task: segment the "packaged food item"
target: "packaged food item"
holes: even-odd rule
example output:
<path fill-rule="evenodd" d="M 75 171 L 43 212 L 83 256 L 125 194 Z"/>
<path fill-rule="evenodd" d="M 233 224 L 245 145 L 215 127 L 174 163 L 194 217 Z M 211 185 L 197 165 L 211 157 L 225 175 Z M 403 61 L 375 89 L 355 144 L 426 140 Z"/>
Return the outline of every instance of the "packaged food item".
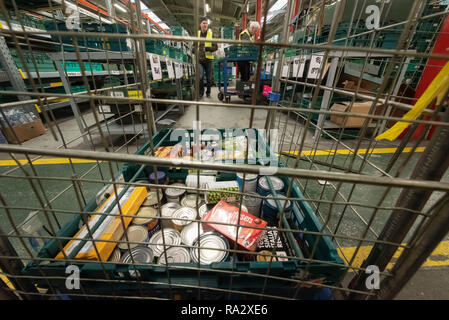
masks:
<path fill-rule="evenodd" d="M 280 211 L 275 199 L 271 196 L 267 196 L 263 202 L 262 213 L 262 218 L 266 220 L 271 227 L 277 224 L 280 217 Z M 290 219 L 291 217 L 293 206 L 292 202 L 284 196 L 279 194 L 275 194 L 275 198 L 283 198 L 278 200 L 282 210 L 284 208 L 283 215 L 286 219 Z"/>
<path fill-rule="evenodd" d="M 202 234 L 193 244 L 193 248 L 190 248 L 191 259 L 193 263 L 199 263 L 203 265 L 207 265 L 216 262 L 221 262 L 226 260 L 229 254 L 229 247 L 229 243 L 227 239 L 218 233 L 214 232 L 208 232 Z"/>
<path fill-rule="evenodd" d="M 289 243 L 284 232 L 279 232 L 276 227 L 267 227 L 266 233 L 263 238 L 259 239 L 258 246 L 258 252 L 262 253 L 268 251 L 271 256 L 273 249 L 275 249 L 277 259 L 275 258 L 271 261 L 287 261 L 287 256 L 295 256 L 294 252 Z M 264 258 L 257 256 L 257 261 L 263 261 L 265 260 L 258 260 Z M 265 258 L 268 262 L 271 257 L 267 256 Z"/>
<path fill-rule="evenodd" d="M 158 264 L 162 265 L 166 265 L 168 263 L 190 263 L 191 259 L 189 250 L 185 248 L 181 247 L 169 247 L 165 252 L 161 253 L 158 260 Z"/>
<path fill-rule="evenodd" d="M 118 243 L 117 247 L 122 250 L 128 250 L 128 243 L 130 249 L 137 247 L 139 245 L 143 245 L 138 243 L 139 242 L 147 242 L 149 238 L 148 235 L 148 230 L 144 227 L 142 226 L 132 225 L 126 230 L 126 234 L 128 238 L 129 243 L 125 242 L 127 241 L 125 235 L 120 239 L 121 243 Z"/>
<path fill-rule="evenodd" d="M 161 201 L 163 197 L 163 190 L 161 189 L 159 190 L 157 190 L 149 191 L 145 200 L 142 205 L 143 206 L 153 206 L 158 204 L 158 195 L 159 197 L 159 201 Z"/>
<path fill-rule="evenodd" d="M 228 238 L 233 243 L 237 239 L 237 244 L 245 250 L 252 251 L 256 251 L 258 242 L 265 234 L 265 229 L 246 228 L 244 226 L 264 228 L 267 226 L 267 222 L 246 212 L 242 211 L 241 210 L 239 223 L 238 223 L 239 209 L 226 203 L 225 201 L 221 200 L 218 204 L 205 215 L 201 220 L 207 223 L 203 223 L 203 229 L 205 232 L 212 231 L 218 232 Z M 212 222 L 217 222 L 230 224 L 231 225 L 217 224 Z M 237 234 L 237 227 L 238 228 L 238 237 Z M 237 224 L 241 225 L 239 228 Z"/>
<path fill-rule="evenodd" d="M 207 191 L 205 193 L 205 202 L 208 204 L 213 203 L 217 203 L 221 200 L 224 200 L 226 202 L 236 202 L 238 199 L 238 193 L 230 193 L 226 191 L 239 192 L 239 187 L 237 181 L 218 181 L 213 183 L 207 183 L 206 186 Z"/>
<path fill-rule="evenodd" d="M 166 173 L 162 171 L 156 171 L 157 175 L 154 174 L 154 172 L 152 172 L 149 176 L 149 182 L 152 184 L 156 184 L 156 176 L 157 176 L 157 180 L 158 184 L 168 184 L 168 181 Z"/>
<path fill-rule="evenodd" d="M 212 175 L 201 175 L 199 176 L 200 182 L 200 186 L 199 188 L 203 189 L 206 188 L 207 183 L 212 183 L 216 181 L 216 177 Z M 186 185 L 189 187 L 194 188 L 198 188 L 198 177 L 196 174 L 189 174 L 186 179 Z M 187 192 L 196 192 L 196 190 L 190 190 Z"/>
<path fill-rule="evenodd" d="M 139 225 L 144 227 L 147 229 L 149 239 L 156 232 L 160 230 L 160 222 L 158 218 L 158 213 L 156 208 L 150 207 L 141 207 L 133 220 L 133 225 Z"/>
<path fill-rule="evenodd" d="M 74 240 L 70 240 L 63 249 L 67 256 L 72 255 L 79 246 L 81 241 L 85 241 L 83 246 L 76 252 L 75 259 L 98 260 L 107 261 L 116 247 L 116 243 L 100 241 L 98 240 L 108 240 L 117 241 L 122 237 L 124 232 L 122 218 L 126 229 L 139 209 L 147 194 L 146 187 L 130 187 L 120 199 L 121 213 L 131 217 L 125 217 L 110 215 L 106 216 L 101 213 L 107 208 L 115 203 L 116 199 L 115 195 L 110 196 L 100 207 L 88 222 L 93 237 L 96 241 L 95 244 L 97 248 L 99 256 L 98 256 L 86 225 L 83 226 L 78 233 L 74 236 Z M 119 210 L 116 203 L 109 214 L 119 214 Z M 61 251 L 56 257 L 56 259 L 65 259 L 64 255 Z M 117 191 L 119 195 L 122 189 L 122 187 Z M 92 229 L 99 224 L 95 231 Z"/>
<path fill-rule="evenodd" d="M 239 191 L 242 191 L 243 184 L 243 180 L 245 183 L 245 193 L 254 192 L 256 192 L 257 187 L 258 175 L 256 174 L 246 174 L 244 179 L 242 178 L 244 177 L 243 173 L 237 173 L 236 175 L 238 184 L 239 186 Z"/>
<path fill-rule="evenodd" d="M 261 213 L 261 206 L 263 199 L 258 197 L 245 195 L 243 197 L 243 203 L 246 207 L 247 209 L 246 211 L 251 214 L 257 217 L 260 217 Z M 257 195 L 256 193 L 252 193 L 252 194 Z"/>
<path fill-rule="evenodd" d="M 172 216 L 172 222 L 176 230 L 180 232 L 182 231 L 185 226 L 192 222 L 193 221 L 188 221 L 191 220 L 195 220 L 197 217 L 197 212 L 194 208 L 190 207 L 181 207 L 181 208 L 175 211 Z M 189 220 L 177 220 L 179 219 L 189 219 Z"/>
<path fill-rule="evenodd" d="M 150 238 L 149 242 L 148 247 L 152 249 L 155 257 L 159 257 L 162 253 L 165 250 L 172 246 L 175 246 L 181 244 L 181 236 L 179 232 L 175 229 L 169 228 L 164 229 L 157 232 Z"/>
<path fill-rule="evenodd" d="M 197 194 L 195 193 L 191 193 L 193 194 L 186 194 L 186 195 L 181 201 L 181 205 L 185 207 L 187 207 L 196 208 L 197 202 L 198 199 L 198 205 L 201 206 L 203 202 L 201 198 L 198 198 Z"/>
<path fill-rule="evenodd" d="M 284 182 L 280 178 L 273 176 L 264 176 L 259 178 L 257 186 L 257 193 L 260 195 L 266 196 L 271 194 L 271 191 L 267 179 L 268 177 L 276 193 L 283 193 L 284 187 Z"/>
<path fill-rule="evenodd" d="M 173 202 L 180 203 L 180 200 L 182 196 L 186 193 L 186 190 L 184 189 L 172 188 L 166 188 L 165 191 L 166 198 L 168 202 Z M 186 187 L 186 185 L 181 183 L 175 183 L 168 186 L 172 187 L 173 186 L 177 186 Z"/>
<path fill-rule="evenodd" d="M 160 219 L 161 223 L 162 228 L 174 228 L 174 226 L 171 219 L 173 214 L 177 209 L 181 208 L 181 204 L 173 202 L 169 202 L 161 206 L 161 216 L 168 219 Z"/>

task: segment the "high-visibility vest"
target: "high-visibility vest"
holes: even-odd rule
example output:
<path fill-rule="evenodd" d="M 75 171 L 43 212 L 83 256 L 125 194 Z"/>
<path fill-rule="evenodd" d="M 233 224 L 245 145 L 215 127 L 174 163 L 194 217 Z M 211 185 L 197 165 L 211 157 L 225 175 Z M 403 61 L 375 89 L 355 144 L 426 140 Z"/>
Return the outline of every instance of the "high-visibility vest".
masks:
<path fill-rule="evenodd" d="M 205 58 L 213 60 L 214 58 L 214 56 L 212 52 L 206 51 L 205 54 Z M 210 28 L 207 32 L 206 38 L 208 39 L 212 39 L 213 37 L 212 29 L 211 31 Z M 204 47 L 212 47 L 212 43 L 210 42 L 205 42 L 204 45 Z M 198 33 L 198 37 L 201 37 L 201 30 L 199 30 Z"/>
<path fill-rule="evenodd" d="M 250 37 L 250 41 L 252 41 L 253 43 L 254 39 L 253 36 L 252 36 L 248 30 L 249 29 L 246 29 L 242 31 L 239 36 L 239 40 L 241 40 L 241 36 L 244 34 L 246 34 Z"/>

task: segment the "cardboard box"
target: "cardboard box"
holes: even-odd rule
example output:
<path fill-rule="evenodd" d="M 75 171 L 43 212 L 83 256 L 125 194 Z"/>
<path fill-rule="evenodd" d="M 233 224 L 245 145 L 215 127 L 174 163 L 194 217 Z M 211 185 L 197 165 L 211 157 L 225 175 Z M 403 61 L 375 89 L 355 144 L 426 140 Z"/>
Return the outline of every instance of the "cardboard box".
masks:
<path fill-rule="evenodd" d="M 93 231 L 93 236 L 96 241 L 95 243 L 100 257 L 97 254 L 92 241 L 87 241 L 77 253 L 74 259 L 98 260 L 107 261 L 118 243 L 112 242 L 104 242 L 100 240 L 115 241 L 120 241 L 124 233 L 123 224 L 120 216 L 107 216 L 101 223 L 97 230 Z M 132 217 L 122 217 L 126 229 L 130 223 L 134 216 L 138 211 L 147 196 L 147 191 L 145 187 L 130 187 L 126 193 L 120 198 L 121 211 L 123 215 L 128 215 Z M 70 240 L 63 249 L 66 255 L 68 256 L 76 249 L 79 244 L 79 240 Z M 84 225 L 74 237 L 74 239 L 81 239 L 90 238 L 86 225 Z M 115 195 L 111 195 L 100 207 L 96 212 L 101 213 L 115 201 Z M 92 216 L 88 223 L 90 229 L 98 222 L 103 214 L 97 214 Z M 117 204 L 109 214 L 120 214 Z M 61 251 L 56 257 L 56 259 L 64 259 L 64 255 Z M 116 191 L 120 194 L 122 188 Z"/>
<path fill-rule="evenodd" d="M 354 103 L 351 110 L 351 113 L 368 114 L 372 104 L 371 100 L 366 102 L 358 103 Z M 362 127 L 364 123 L 366 118 L 356 117 L 347 117 L 345 128 L 354 127 Z M 330 111 L 345 112 L 349 112 L 350 107 L 350 103 L 348 101 L 347 103 L 335 104 L 331 107 Z M 345 116 L 335 115 L 331 115 L 330 121 L 342 126 L 345 120 Z M 376 106 L 376 110 L 383 106 L 380 104 Z"/>
<path fill-rule="evenodd" d="M 203 228 L 204 232 L 215 231 L 225 236 L 230 241 L 231 247 L 236 239 L 238 229 L 237 245 L 241 250 L 255 251 L 260 240 L 266 233 L 266 229 L 245 228 L 245 226 L 254 227 L 266 228 L 267 222 L 244 211 L 241 211 L 240 217 L 240 221 L 238 224 L 239 213 L 239 209 L 222 200 L 200 220 L 204 221 Z M 214 223 L 214 222 L 232 224 L 230 225 L 226 225 Z M 240 225 L 239 229 L 236 225 Z"/>
<path fill-rule="evenodd" d="M 8 142 L 12 144 L 18 144 L 44 134 L 46 130 L 41 120 L 39 118 L 38 120 L 21 125 L 17 126 L 13 126 L 12 129 L 8 127 L 2 129 L 4 135 Z M 19 141 L 18 142 L 15 136 L 14 137 L 13 131 L 16 135 Z"/>

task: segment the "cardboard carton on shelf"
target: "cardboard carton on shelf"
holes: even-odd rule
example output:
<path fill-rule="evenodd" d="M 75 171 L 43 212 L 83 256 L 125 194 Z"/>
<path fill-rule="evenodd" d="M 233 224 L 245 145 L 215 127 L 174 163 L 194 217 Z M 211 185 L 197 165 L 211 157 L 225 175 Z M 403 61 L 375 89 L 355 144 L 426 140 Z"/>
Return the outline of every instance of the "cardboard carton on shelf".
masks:
<path fill-rule="evenodd" d="M 368 101 L 364 102 L 353 103 L 352 109 L 349 108 L 351 106 L 349 102 L 341 103 L 332 105 L 330 111 L 343 112 L 349 112 L 350 109 L 351 113 L 366 114 L 367 116 L 372 105 L 372 101 Z M 349 116 L 346 121 L 345 128 L 355 128 L 362 127 L 366 118 L 358 117 L 353 117 Z M 331 115 L 330 121 L 343 127 L 344 119 L 345 121 L 345 116 L 341 115 Z M 377 104 L 375 114 L 378 114 L 383 106 L 382 104 Z"/>
<path fill-rule="evenodd" d="M 45 133 L 46 130 L 41 120 L 37 119 L 37 120 L 33 121 L 23 124 L 15 126 L 12 126 L 12 131 L 10 127 L 2 128 L 3 133 L 8 142 L 12 144 L 18 144 L 28 140 L 32 139 Z M 14 136 L 14 132 L 17 138 Z"/>

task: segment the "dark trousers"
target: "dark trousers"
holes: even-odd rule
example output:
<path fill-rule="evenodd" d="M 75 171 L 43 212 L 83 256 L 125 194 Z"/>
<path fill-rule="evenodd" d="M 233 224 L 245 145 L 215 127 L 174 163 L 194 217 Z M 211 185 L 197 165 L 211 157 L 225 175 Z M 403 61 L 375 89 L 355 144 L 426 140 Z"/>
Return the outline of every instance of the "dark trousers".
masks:
<path fill-rule="evenodd" d="M 239 62 L 238 63 L 238 68 L 240 73 L 241 79 L 241 81 L 249 81 L 250 77 L 250 70 L 251 72 L 250 66 L 250 62 L 248 61 L 241 61 Z"/>
<path fill-rule="evenodd" d="M 213 60 L 208 60 L 210 61 L 205 60 L 207 61 L 201 61 L 200 64 L 200 77 L 199 94 L 200 96 L 204 95 L 204 75 L 205 73 L 206 81 L 206 87 L 207 85 L 206 95 L 210 95 L 211 91 L 212 78 L 213 66 Z"/>

